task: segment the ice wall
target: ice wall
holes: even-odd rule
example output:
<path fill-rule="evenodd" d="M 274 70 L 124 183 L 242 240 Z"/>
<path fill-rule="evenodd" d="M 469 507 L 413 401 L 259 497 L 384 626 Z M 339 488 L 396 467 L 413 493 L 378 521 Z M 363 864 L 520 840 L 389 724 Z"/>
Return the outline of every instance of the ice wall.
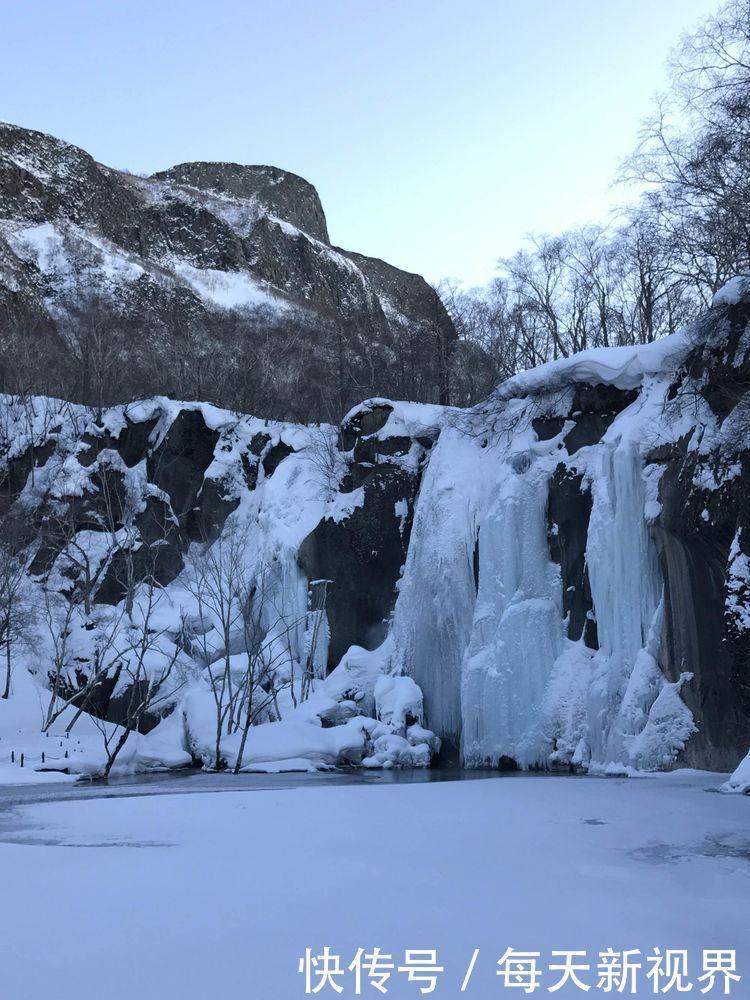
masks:
<path fill-rule="evenodd" d="M 668 767 L 695 729 L 692 717 L 679 695 L 690 674 L 669 683 L 658 662 L 663 625 L 663 580 L 648 521 L 654 516 L 654 483 L 644 475 L 644 452 L 657 443 L 654 418 L 665 397 L 674 361 L 662 343 L 657 357 L 627 355 L 622 395 L 612 394 L 612 412 L 581 415 L 577 382 L 565 381 L 565 364 L 551 371 L 548 384 L 519 385 L 517 395 L 507 390 L 441 435 L 421 487 L 411 544 L 392 625 L 396 651 L 392 666 L 412 675 L 424 690 L 426 723 L 443 737 L 460 738 L 462 757 L 467 766 L 575 766 L 595 770 Z M 550 549 L 549 491 L 556 469 L 579 479 L 592 498 L 585 554 L 597 640 L 569 637 L 563 598 L 565 582 Z M 586 376 L 619 390 L 617 366 L 608 361 L 597 370 L 597 357 L 589 359 Z M 559 432 L 538 434 L 540 417 Z"/>
<path fill-rule="evenodd" d="M 643 461 L 635 440 L 628 436 L 612 442 L 606 440 L 596 449 L 591 477 L 593 504 L 589 528 L 586 557 L 598 631 L 599 650 L 593 659 L 587 713 L 589 753 L 592 760 L 602 762 L 624 760 L 628 740 L 645 722 L 649 699 L 653 701 L 656 693 L 647 688 L 635 700 L 628 686 L 639 657 L 644 652 L 651 629 L 655 627 L 657 643 L 661 621 L 654 621 L 661 602 L 663 586 L 655 548 L 646 524 Z"/>
<path fill-rule="evenodd" d="M 476 599 L 475 554 L 478 525 L 486 504 L 491 468 L 498 458 L 485 439 L 450 426 L 445 428 L 425 473 L 416 507 L 410 543 L 392 626 L 394 649 L 391 662 L 393 671 L 410 674 L 423 689 L 425 700 L 425 711 L 446 741 L 458 743 L 462 726 L 460 690 L 462 661 L 471 631 Z"/>
<path fill-rule="evenodd" d="M 461 698 L 463 723 L 462 742 L 463 758 L 468 766 L 482 766 L 508 757 L 524 767 L 537 762 L 544 742 L 540 708 L 552 666 L 562 646 L 563 630 L 559 568 L 550 561 L 546 527 L 546 505 L 549 474 L 541 462 L 533 463 L 523 454 L 496 487 L 490 507 L 481 524 L 479 538 L 479 591 L 470 640 L 462 665 Z"/>

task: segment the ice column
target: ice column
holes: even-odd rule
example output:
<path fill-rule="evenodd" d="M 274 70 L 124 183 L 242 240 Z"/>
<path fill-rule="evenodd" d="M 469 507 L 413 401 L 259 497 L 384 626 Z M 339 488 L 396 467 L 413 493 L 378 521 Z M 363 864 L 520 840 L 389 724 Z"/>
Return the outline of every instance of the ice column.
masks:
<path fill-rule="evenodd" d="M 587 709 L 591 760 L 599 762 L 620 761 L 625 755 L 624 734 L 632 735 L 632 720 L 622 719 L 623 700 L 639 654 L 647 647 L 652 626 L 656 627 L 662 592 L 662 581 L 655 547 L 650 537 L 644 514 L 643 462 L 636 442 L 628 437 L 616 443 L 605 443 L 597 451 L 592 478 L 593 507 L 590 521 L 586 555 L 600 648 L 593 661 L 593 673 Z M 640 708 L 645 718 L 651 706 L 645 703 Z M 631 714 L 633 706 L 629 703 L 625 708 Z M 651 687 L 645 686 L 644 697 Z"/>
<path fill-rule="evenodd" d="M 420 489 L 405 567 L 393 621 L 394 651 L 391 664 L 394 671 L 410 674 L 423 690 L 426 725 L 446 740 L 458 741 L 461 729 L 460 681 L 461 664 L 470 634 L 476 596 L 474 557 L 478 509 L 485 501 L 484 469 L 497 467 L 498 458 L 486 455 L 491 449 L 451 428 L 446 428 L 434 450 Z"/>
<path fill-rule="evenodd" d="M 550 748 L 543 734 L 541 706 L 551 669 L 563 645 L 563 625 L 559 568 L 550 560 L 547 536 L 546 513 L 549 472 L 545 462 L 532 463 L 530 455 L 518 455 L 509 462 L 480 530 L 480 582 L 472 632 L 463 667 L 462 692 L 463 735 L 461 752 L 468 767 L 495 764 L 505 756 L 523 767 L 545 761 Z"/>

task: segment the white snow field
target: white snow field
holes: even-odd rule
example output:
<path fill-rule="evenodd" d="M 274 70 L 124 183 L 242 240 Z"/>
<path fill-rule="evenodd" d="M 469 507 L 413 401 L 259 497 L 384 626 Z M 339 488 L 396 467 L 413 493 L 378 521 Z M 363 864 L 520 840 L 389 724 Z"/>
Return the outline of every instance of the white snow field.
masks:
<path fill-rule="evenodd" d="M 13 797 L 29 790 L 0 789 L 0 996 L 14 1000 L 215 1000 L 233 997 L 286 1000 L 305 996 L 305 975 L 297 966 L 307 947 L 315 957 L 327 946 L 346 969 L 358 950 L 380 948 L 402 967 L 405 949 L 437 950 L 436 997 L 512 998 L 526 995 L 524 989 L 504 986 L 495 966 L 507 948 L 540 953 L 541 980 L 536 995 L 580 996 L 583 990 L 571 984 L 548 994 L 560 974 L 548 971 L 552 951 L 584 950 L 593 971 L 577 973 L 597 997 L 599 951 L 641 949 L 636 996 L 654 996 L 653 981 L 645 976 L 655 948 L 687 950 L 691 996 L 700 996 L 704 949 L 735 950 L 738 982 L 730 981 L 730 997 L 750 997 L 750 797 L 714 794 L 721 775 L 683 771 L 641 778 L 523 776 L 467 781 L 383 785 L 280 788 L 255 793 L 183 794 L 52 802 L 13 806 Z M 364 973 L 360 996 L 418 998 L 424 985 L 395 968 L 377 989 Z M 349 972 L 320 988 L 316 996 L 356 997 L 355 972 Z M 475 949 L 480 949 L 463 995 L 460 990 Z M 724 978 L 720 976 L 707 996 L 723 996 Z M 311 989 L 320 983 L 313 969 Z"/>

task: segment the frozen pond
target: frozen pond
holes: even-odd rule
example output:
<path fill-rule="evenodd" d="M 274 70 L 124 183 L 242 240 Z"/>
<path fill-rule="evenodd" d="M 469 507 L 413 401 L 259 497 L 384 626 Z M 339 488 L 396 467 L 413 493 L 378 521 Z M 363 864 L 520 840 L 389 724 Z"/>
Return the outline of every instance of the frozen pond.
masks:
<path fill-rule="evenodd" d="M 25 785 L 0 785 L 0 809 L 16 805 L 85 799 L 120 798 L 170 794 L 263 791 L 278 789 L 363 785 L 416 784 L 520 777 L 520 774 L 493 770 L 471 770 L 455 768 L 371 770 L 359 769 L 310 772 L 289 772 L 277 774 L 249 773 L 236 775 L 229 773 L 208 773 L 197 770 L 164 772 L 112 777 L 107 782 L 93 782 L 85 780 L 52 784 L 41 775 L 39 782 Z"/>
<path fill-rule="evenodd" d="M 3 995 L 16 1000 L 98 1000 L 104 988 L 108 1000 L 204 1000 L 211 997 L 303 998 L 306 991 L 298 959 L 328 947 L 348 966 L 359 948 L 380 948 L 402 964 L 406 949 L 435 949 L 442 968 L 433 996 L 457 998 L 474 951 L 478 956 L 464 995 L 478 1000 L 526 994 L 502 988 L 496 965 L 506 948 L 537 952 L 544 974 L 537 996 L 547 995 L 552 950 L 586 951 L 591 997 L 603 995 L 596 987 L 598 956 L 607 949 L 640 951 L 643 968 L 638 998 L 654 995 L 645 973 L 655 948 L 687 950 L 693 980 L 700 974 L 704 949 L 734 949 L 741 981 L 729 994 L 742 1000 L 750 996 L 750 797 L 715 794 L 724 776 L 687 771 L 638 779 L 599 779 L 438 771 L 224 776 L 192 774 L 113 782 L 108 786 L 18 786 L 0 790 L 0 943 Z M 419 986 L 394 970 L 385 995 L 400 1000 L 422 997 Z M 325 986 L 320 997 L 356 997 L 350 972 L 344 973 L 341 994 Z M 581 989 L 567 985 L 551 996 L 580 997 Z M 360 996 L 383 996 L 365 980 Z"/>

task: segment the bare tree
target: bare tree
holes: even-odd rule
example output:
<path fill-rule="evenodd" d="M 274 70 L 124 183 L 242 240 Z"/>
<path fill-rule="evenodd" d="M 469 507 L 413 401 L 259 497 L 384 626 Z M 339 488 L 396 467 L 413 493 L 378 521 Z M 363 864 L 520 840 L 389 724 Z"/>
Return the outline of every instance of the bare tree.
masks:
<path fill-rule="evenodd" d="M 221 742 L 223 733 L 231 734 L 234 728 L 236 707 L 236 693 L 232 673 L 232 647 L 235 637 L 243 633 L 247 602 L 252 586 L 252 574 L 248 567 L 248 540 L 246 531 L 235 529 L 231 524 L 213 544 L 205 542 L 192 546 L 186 576 L 186 586 L 195 600 L 203 631 L 193 642 L 192 651 L 199 654 L 206 669 L 216 712 L 214 767 L 218 770 L 222 767 Z M 219 650 L 214 648 L 209 637 L 214 631 L 223 643 Z M 210 623 L 213 629 L 205 628 Z"/>
<path fill-rule="evenodd" d="M 679 274 L 706 303 L 713 292 L 733 274 L 750 269 L 750 224 L 746 209 L 750 192 L 750 7 L 746 0 L 728 0 L 684 37 L 671 56 L 670 88 L 657 99 L 654 111 L 643 123 L 639 144 L 623 168 L 622 177 L 644 183 L 658 196 L 659 222 L 664 240 L 678 251 Z"/>
<path fill-rule="evenodd" d="M 4 680 L 1 697 L 6 700 L 10 697 L 13 665 L 13 654 L 18 647 L 31 644 L 35 618 L 27 590 L 26 564 L 19 549 L 20 524 L 17 517 L 11 514 L 6 516 L 0 523 L 0 646 L 4 651 Z"/>
<path fill-rule="evenodd" d="M 314 680 L 319 676 L 321 641 L 328 624 L 325 611 L 328 580 L 312 581 L 309 586 L 307 611 L 301 619 L 287 620 L 284 610 L 278 607 L 279 592 L 269 568 L 265 566 L 256 577 L 244 605 L 245 609 L 243 638 L 244 642 L 245 666 L 237 686 L 238 700 L 235 731 L 240 731 L 241 737 L 233 773 L 241 772 L 248 736 L 251 728 L 273 708 L 277 720 L 281 717 L 278 705 L 278 696 L 283 689 L 289 688 L 294 705 L 307 700 L 312 693 Z M 301 676 L 298 691 L 294 672 L 296 651 L 291 648 L 290 636 L 303 620 L 305 625 L 302 652 Z"/>
<path fill-rule="evenodd" d="M 153 612 L 162 592 L 158 584 L 158 565 L 170 525 L 155 520 L 150 523 L 157 535 L 149 540 L 142 537 L 135 520 L 137 509 L 123 488 L 117 468 L 101 461 L 95 475 L 98 488 L 96 508 L 90 510 L 80 498 L 53 503 L 47 513 L 45 529 L 54 558 L 48 568 L 42 610 L 52 650 L 52 668 L 49 674 L 50 697 L 43 728 L 48 729 L 71 705 L 77 709 L 66 729 L 71 730 L 85 710 L 92 714 L 103 692 L 113 692 L 124 670 L 132 676 L 134 652 L 141 649 L 141 659 L 163 635 L 152 627 Z M 106 576 L 119 599 L 114 606 L 95 604 L 98 591 Z M 145 586 L 147 597 L 136 609 L 136 597 Z M 128 631 L 139 638 L 122 639 Z M 84 641 L 87 635 L 94 635 L 93 641 Z M 136 702 L 128 711 L 135 712 Z"/>
<path fill-rule="evenodd" d="M 135 618 L 131 616 L 126 628 L 119 630 L 113 649 L 118 665 L 115 683 L 125 687 L 124 695 L 119 704 L 117 727 L 99 717 L 91 716 L 103 737 L 106 761 L 98 777 L 106 779 L 132 733 L 140 731 L 144 719 L 147 715 L 157 714 L 167 706 L 169 698 L 174 698 L 176 686 L 168 684 L 179 662 L 181 651 L 169 629 L 155 627 L 155 614 L 160 601 L 165 598 L 162 590 L 151 579 L 139 588 Z"/>
<path fill-rule="evenodd" d="M 91 708 L 98 692 L 106 685 L 112 690 L 118 682 L 123 665 L 117 645 L 118 636 L 124 620 L 122 609 L 107 613 L 100 612 L 92 619 L 81 619 L 79 605 L 49 588 L 45 588 L 43 612 L 52 650 L 52 667 L 48 676 L 50 694 L 41 731 L 47 731 L 71 706 L 76 709 L 66 728 L 67 733 L 71 731 L 83 713 Z M 76 640 L 77 629 L 96 634 L 90 654 L 85 657 Z"/>

